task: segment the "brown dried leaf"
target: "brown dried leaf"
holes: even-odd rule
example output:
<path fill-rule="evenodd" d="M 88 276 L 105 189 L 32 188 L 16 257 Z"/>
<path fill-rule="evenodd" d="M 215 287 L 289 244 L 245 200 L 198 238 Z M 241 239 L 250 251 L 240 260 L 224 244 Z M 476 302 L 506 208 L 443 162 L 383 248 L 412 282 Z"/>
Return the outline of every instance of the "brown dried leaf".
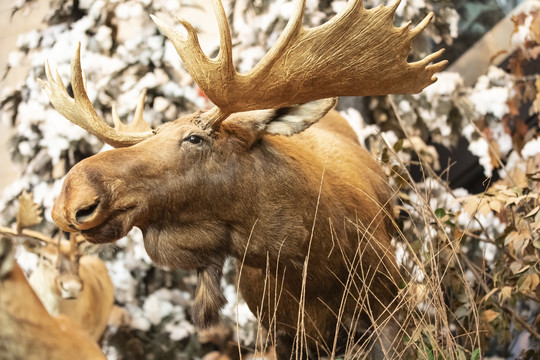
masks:
<path fill-rule="evenodd" d="M 490 201 L 489 200 L 489 205 L 491 209 L 497 213 L 500 213 L 502 206 L 501 202 L 494 199 Z"/>
<path fill-rule="evenodd" d="M 539 211 L 540 210 L 540 206 L 537 206 L 526 215 L 525 216 L 524 218 L 527 218 L 535 216 Z"/>
<path fill-rule="evenodd" d="M 517 262 L 513 262 L 510 266 L 510 268 L 513 274 L 517 274 L 522 272 L 526 270 L 531 266 L 529 265 L 525 265 L 524 267 L 521 263 Z"/>
<path fill-rule="evenodd" d="M 32 193 L 24 191 L 19 197 L 19 207 L 17 215 L 17 231 L 19 232 L 23 229 L 39 223 L 42 221 L 41 212 L 39 205 L 34 202 Z"/>
<path fill-rule="evenodd" d="M 519 116 L 520 110 L 521 101 L 519 96 L 515 96 L 510 98 L 507 100 L 507 105 L 509 110 L 508 114 L 512 116 Z M 511 134 L 512 130 L 508 128 L 507 133 Z"/>
<path fill-rule="evenodd" d="M 481 203 L 481 205 L 478 210 L 478 213 L 485 216 L 489 214 L 491 212 L 491 208 L 489 202 L 485 199 L 483 199 Z"/>
<path fill-rule="evenodd" d="M 493 288 L 492 290 L 483 297 L 481 302 L 483 303 L 484 302 L 489 299 L 489 297 L 495 293 L 495 292 L 499 290 L 498 288 Z"/>
<path fill-rule="evenodd" d="M 537 275 L 535 274 L 526 274 L 521 276 L 517 282 L 517 290 L 520 291 L 524 291 L 535 290 L 537 284 L 533 284 L 534 279 L 533 275 Z"/>
<path fill-rule="evenodd" d="M 490 140 L 489 155 L 490 156 L 492 169 L 496 169 L 500 167 L 501 161 L 501 155 L 498 142 L 495 140 Z"/>
<path fill-rule="evenodd" d="M 519 236 L 515 239 L 514 240 L 513 244 L 515 252 L 521 256 L 523 256 L 525 249 L 528 245 L 530 242 L 530 234 L 526 234 L 525 232 L 520 232 L 520 236 Z"/>
<path fill-rule="evenodd" d="M 465 198 L 464 205 L 463 207 L 465 212 L 470 215 L 474 215 L 477 211 L 480 204 L 480 200 L 478 197 L 474 196 L 470 196 L 470 197 Z"/>
<path fill-rule="evenodd" d="M 489 310 L 485 310 L 482 314 L 482 319 L 485 321 L 490 322 L 497 318 L 500 314 L 497 312 L 493 310 L 487 309 Z"/>
<path fill-rule="evenodd" d="M 508 286 L 504 286 L 501 290 L 499 294 L 499 301 L 502 302 L 503 302 L 510 298 L 512 293 L 512 287 Z"/>
<path fill-rule="evenodd" d="M 529 275 L 531 279 L 531 283 L 530 288 L 531 291 L 535 291 L 539 285 L 540 283 L 540 277 L 537 273 L 533 273 Z"/>
<path fill-rule="evenodd" d="M 523 88 L 521 94 L 521 103 L 528 103 L 533 101 L 537 96 L 537 87 L 535 83 L 528 81 L 527 82 L 523 82 Z"/>

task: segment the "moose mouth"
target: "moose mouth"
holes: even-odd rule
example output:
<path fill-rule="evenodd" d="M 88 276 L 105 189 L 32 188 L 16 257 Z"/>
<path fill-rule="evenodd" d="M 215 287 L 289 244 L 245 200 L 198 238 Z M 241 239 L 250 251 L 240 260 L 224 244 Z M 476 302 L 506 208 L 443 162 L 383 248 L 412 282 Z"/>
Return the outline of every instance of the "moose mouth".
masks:
<path fill-rule="evenodd" d="M 94 227 L 79 231 L 87 241 L 96 244 L 103 244 L 116 241 L 127 235 L 134 226 L 133 217 L 134 207 L 130 207 L 130 208 L 118 210 L 112 215 L 105 219 L 105 221 Z"/>

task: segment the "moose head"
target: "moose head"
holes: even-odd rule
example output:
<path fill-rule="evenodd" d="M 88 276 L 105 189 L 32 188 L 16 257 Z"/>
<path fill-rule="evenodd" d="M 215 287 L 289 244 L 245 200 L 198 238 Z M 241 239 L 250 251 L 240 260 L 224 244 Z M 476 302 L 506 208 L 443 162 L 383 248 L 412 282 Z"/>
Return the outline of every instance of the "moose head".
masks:
<path fill-rule="evenodd" d="M 39 260 L 37 270 L 33 272 L 29 282 L 34 286 L 49 286 L 45 291 L 64 299 L 76 299 L 84 288 L 84 283 L 79 274 L 79 263 L 81 255 L 79 249 L 79 245 L 84 239 L 78 236 L 78 241 L 75 233 L 71 233 L 69 241 L 62 239 L 55 241 L 52 239 L 43 243 L 29 240 L 24 242 L 26 250 L 34 253 L 39 256 Z"/>
<path fill-rule="evenodd" d="M 429 64 L 441 55 L 441 50 L 415 63 L 406 62 L 414 38 L 427 26 L 434 14 L 428 15 L 416 28 L 395 28 L 392 22 L 399 0 L 391 6 L 365 10 L 362 1 L 352 0 L 347 8 L 327 23 L 308 30 L 301 25 L 305 0 L 296 0 L 294 15 L 275 44 L 254 68 L 246 74 L 237 73 L 233 64 L 231 35 L 221 1 L 212 0 L 220 31 L 220 52 L 214 60 L 207 57 L 200 48 L 194 28 L 186 21 L 180 20 L 187 33 L 178 33 L 156 17 L 151 17 L 172 42 L 190 74 L 216 107 L 184 116 L 153 131 L 143 120 L 144 93 L 140 98 L 134 121 L 129 125 L 122 124 L 113 110 L 114 129 L 101 120 L 87 97 L 80 61 L 80 49 L 73 56 L 71 82 L 74 98 L 69 97 L 59 76 L 54 77 L 47 65 L 47 82 L 41 82 L 53 105 L 64 116 L 116 148 L 85 159 L 70 169 L 53 210 L 53 219 L 64 231 L 80 231 L 87 240 L 96 243 L 112 242 L 126 235 L 135 225 L 143 231 L 145 247 L 154 262 L 168 268 L 197 269 L 199 280 L 191 316 L 198 327 L 215 324 L 225 300 L 220 290 L 222 267 L 227 256 L 238 259 L 239 288 L 250 308 L 276 336 L 278 358 L 290 358 L 291 354 L 314 356 L 339 352 L 349 339 L 366 338 L 376 333 L 373 354 L 377 359 L 396 352 L 399 329 L 396 312 L 399 274 L 390 241 L 392 193 L 377 162 L 361 147 L 345 120 L 332 110 L 337 96 L 383 95 L 393 93 L 416 93 L 437 80 L 434 76 L 447 62 Z"/>
<path fill-rule="evenodd" d="M 29 277 L 28 281 L 34 292 L 41 301 L 40 306 L 45 308 L 50 315 L 57 316 L 65 316 L 95 339 L 99 340 L 107 325 L 114 299 L 114 288 L 105 265 L 97 256 L 86 255 L 88 244 L 79 233 L 71 232 L 69 241 L 60 237 L 54 239 L 38 231 L 28 229 L 28 227 L 40 223 L 42 219 L 40 215 L 39 205 L 33 201 L 32 194 L 24 191 L 19 197 L 16 229 L 0 226 L 0 235 L 21 241 L 27 251 L 32 252 L 39 256 L 38 264 Z"/>

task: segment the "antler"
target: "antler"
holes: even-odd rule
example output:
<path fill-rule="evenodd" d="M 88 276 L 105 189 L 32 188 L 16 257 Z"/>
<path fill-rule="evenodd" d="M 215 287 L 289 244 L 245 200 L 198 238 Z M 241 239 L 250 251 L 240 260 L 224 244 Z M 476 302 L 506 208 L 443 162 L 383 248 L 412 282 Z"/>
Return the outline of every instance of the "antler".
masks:
<path fill-rule="evenodd" d="M 436 81 L 434 74 L 445 67 L 446 61 L 428 65 L 442 54 L 443 49 L 417 62 L 407 63 L 412 40 L 426 27 L 433 17 L 431 12 L 415 29 L 409 29 L 410 23 L 400 28 L 393 27 L 393 19 L 400 0 L 387 7 L 382 6 L 366 11 L 361 0 L 352 0 L 344 10 L 328 22 L 318 27 L 310 29 L 303 28 L 302 23 L 305 0 L 296 0 L 294 15 L 275 44 L 252 70 L 244 74 L 237 73 L 233 65 L 231 37 L 226 15 L 220 0 L 212 0 L 220 32 L 220 51 L 215 59 L 208 58 L 203 52 L 198 42 L 195 30 L 187 21 L 179 20 L 188 32 L 186 36 L 174 30 L 156 17 L 151 16 L 158 26 L 172 42 L 190 74 L 208 97 L 217 107 L 211 110 L 207 125 L 216 128 L 231 113 L 251 110 L 282 107 L 337 96 L 355 96 L 382 95 L 394 93 L 417 93 Z"/>
<path fill-rule="evenodd" d="M 27 229 L 25 228 L 42 222 L 41 211 L 38 204 L 34 202 L 32 193 L 25 190 L 22 193 L 19 197 L 19 206 L 17 214 L 17 219 L 16 230 L 8 227 L 0 226 L 0 235 L 6 236 L 12 238 L 19 237 L 23 237 L 41 241 L 47 243 L 55 243 L 55 240 L 39 232 Z"/>
<path fill-rule="evenodd" d="M 56 72 L 56 79 L 52 74 L 49 65 L 46 65 L 46 71 L 47 81 L 38 80 L 42 87 L 46 92 L 51 102 L 56 109 L 71 122 L 85 129 L 113 147 L 121 147 L 130 146 L 154 135 L 151 128 L 144 120 L 142 116 L 146 91 L 143 91 L 139 99 L 135 116 L 133 121 L 128 125 L 121 123 L 113 106 L 113 116 L 115 127 L 111 127 L 102 119 L 98 116 L 89 99 L 86 90 L 86 86 L 80 62 L 80 44 L 79 42 L 77 48 L 71 62 L 71 81 L 74 97 L 73 99 L 68 94 L 59 74 Z"/>

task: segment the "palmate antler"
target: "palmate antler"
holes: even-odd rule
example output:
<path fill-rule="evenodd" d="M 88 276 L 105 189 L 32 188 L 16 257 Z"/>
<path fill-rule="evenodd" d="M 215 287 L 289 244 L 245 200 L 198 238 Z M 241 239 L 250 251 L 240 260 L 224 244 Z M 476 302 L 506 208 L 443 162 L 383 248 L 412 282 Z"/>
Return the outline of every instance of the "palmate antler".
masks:
<path fill-rule="evenodd" d="M 210 59 L 204 54 L 198 42 L 195 30 L 187 21 L 179 20 L 188 32 L 186 36 L 174 30 L 156 17 L 151 17 L 172 42 L 194 80 L 216 106 L 207 118 L 208 126 L 215 128 L 231 113 L 251 110 L 282 107 L 335 96 L 353 96 L 382 95 L 396 93 L 417 93 L 436 81 L 434 74 L 446 67 L 446 60 L 432 65 L 428 64 L 440 56 L 444 50 L 438 51 L 415 63 L 407 63 L 412 40 L 426 27 L 433 17 L 432 12 L 414 29 L 409 29 L 410 23 L 400 28 L 393 27 L 393 19 L 400 0 L 388 7 L 381 6 L 370 10 L 365 9 L 361 0 L 352 0 L 344 10 L 328 22 L 318 27 L 310 29 L 303 28 L 302 23 L 305 0 L 296 0 L 294 15 L 273 47 L 250 72 L 243 74 L 237 73 L 233 65 L 231 36 L 226 16 L 220 0 L 212 0 L 220 31 L 220 50 L 216 59 Z"/>
<path fill-rule="evenodd" d="M 217 130 L 222 122 L 232 113 L 253 110 L 284 107 L 330 97 L 380 95 L 396 93 L 417 93 L 437 80 L 433 75 L 444 68 L 447 62 L 443 61 L 428 65 L 442 54 L 443 49 L 417 62 L 407 63 L 412 40 L 426 27 L 433 17 L 431 12 L 415 29 L 409 29 L 410 23 L 400 28 L 393 27 L 393 19 L 400 0 L 387 7 L 382 6 L 369 10 L 365 9 L 361 0 L 351 0 L 347 8 L 328 22 L 318 27 L 310 29 L 303 28 L 302 23 L 305 0 L 296 0 L 294 14 L 275 44 L 254 68 L 246 74 L 239 74 L 233 66 L 231 33 L 221 0 L 212 0 L 220 32 L 220 51 L 215 59 L 208 58 L 199 45 L 195 29 L 187 21 L 179 20 L 186 30 L 188 35 L 179 33 L 153 15 L 153 20 L 172 42 L 194 80 L 216 106 L 204 115 L 199 125 Z M 41 82 L 55 108 L 68 119 L 115 147 L 128 146 L 152 136 L 149 126 L 142 120 L 142 108 L 144 104 L 144 93 L 140 99 L 136 119 L 126 128 L 114 113 L 115 130 L 99 118 L 87 96 L 80 64 L 80 44 L 72 60 L 71 81 L 74 94 L 74 100 L 67 93 L 59 75 L 54 79 L 47 65 L 47 82 Z"/>
<path fill-rule="evenodd" d="M 85 80 L 81 67 L 80 60 L 80 42 L 71 61 L 71 82 L 74 98 L 70 97 L 58 73 L 56 75 L 56 79 L 52 74 L 49 65 L 46 65 L 46 71 L 47 81 L 38 80 L 42 87 L 46 92 L 53 106 L 65 117 L 70 121 L 95 135 L 103 141 L 116 148 L 119 147 L 131 146 L 153 135 L 151 127 L 142 117 L 146 91 L 143 91 L 140 95 L 135 116 L 132 122 L 128 125 L 123 124 L 120 120 L 114 106 L 113 107 L 113 119 L 115 127 L 111 127 L 102 119 L 98 116 L 89 99 L 87 94 Z"/>

